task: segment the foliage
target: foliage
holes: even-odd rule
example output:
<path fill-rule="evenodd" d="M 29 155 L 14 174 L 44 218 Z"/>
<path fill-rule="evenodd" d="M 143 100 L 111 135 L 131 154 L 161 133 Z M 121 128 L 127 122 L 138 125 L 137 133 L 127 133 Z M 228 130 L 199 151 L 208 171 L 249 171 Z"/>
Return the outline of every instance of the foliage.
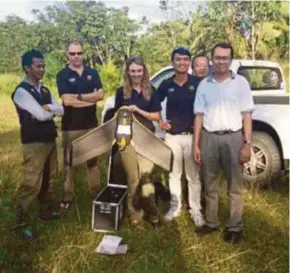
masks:
<path fill-rule="evenodd" d="M 19 83 L 23 78 L 24 77 L 16 74 L 1 74 L 0 77 L 0 94 L 3 95 L 11 96 L 12 93 L 15 89 Z"/>
<path fill-rule="evenodd" d="M 210 50 L 215 43 L 222 41 L 228 41 L 233 44 L 237 58 L 244 58 L 267 59 L 278 61 L 289 58 L 289 3 L 285 1 L 217 1 L 195 2 L 196 9 L 192 12 L 187 10 L 181 1 L 160 1 L 160 8 L 167 19 L 161 23 L 148 25 L 148 21 L 145 17 L 139 22 L 129 18 L 129 8 L 125 7 L 116 9 L 109 7 L 102 2 L 88 1 L 75 1 L 57 2 L 52 5 L 48 5 L 43 11 L 33 10 L 34 21 L 27 22 L 16 16 L 8 16 L 4 22 L 0 22 L 0 51 L 5 53 L 0 55 L 0 73 L 17 72 L 21 70 L 19 63 L 20 58 L 23 52 L 31 48 L 39 48 L 47 57 L 47 78 L 55 77 L 56 70 L 63 66 L 66 61 L 65 54 L 65 45 L 68 40 L 75 39 L 82 39 L 85 43 L 85 63 L 93 67 L 99 65 L 104 66 L 111 61 L 121 71 L 126 58 L 131 55 L 142 55 L 148 64 L 151 74 L 170 63 L 170 53 L 175 46 L 185 46 L 189 47 L 193 55 L 203 53 L 210 55 Z"/>
<path fill-rule="evenodd" d="M 110 61 L 103 65 L 104 66 L 98 65 L 97 67 L 101 80 L 102 80 L 103 88 L 105 91 L 105 96 L 107 97 L 115 94 L 116 90 L 122 83 L 122 70 L 118 69 L 116 65 L 111 61 Z"/>

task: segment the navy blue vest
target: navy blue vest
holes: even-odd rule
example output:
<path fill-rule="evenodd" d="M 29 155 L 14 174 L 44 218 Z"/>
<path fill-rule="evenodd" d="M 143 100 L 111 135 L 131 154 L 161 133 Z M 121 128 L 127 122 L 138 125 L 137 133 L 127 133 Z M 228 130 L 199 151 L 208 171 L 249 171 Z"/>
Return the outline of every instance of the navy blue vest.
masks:
<path fill-rule="evenodd" d="M 26 143 L 41 142 L 49 142 L 54 141 L 57 135 L 57 132 L 55 124 L 53 120 L 44 121 L 40 121 L 35 118 L 27 111 L 22 109 L 15 103 L 14 104 L 16 108 L 19 119 L 20 125 L 21 141 L 24 145 Z M 18 85 L 14 91 L 11 96 L 13 101 L 14 95 L 17 89 L 21 87 L 27 91 L 40 105 L 51 104 L 51 96 L 50 91 L 46 88 L 42 86 L 40 94 L 35 88 L 35 87 L 27 82 L 23 81 Z"/>

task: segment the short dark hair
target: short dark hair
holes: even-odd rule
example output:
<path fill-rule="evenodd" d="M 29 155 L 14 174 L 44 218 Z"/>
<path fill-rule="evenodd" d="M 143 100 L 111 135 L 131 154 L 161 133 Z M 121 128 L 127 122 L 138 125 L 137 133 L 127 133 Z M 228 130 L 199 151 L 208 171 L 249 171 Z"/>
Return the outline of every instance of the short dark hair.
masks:
<path fill-rule="evenodd" d="M 207 59 L 208 65 L 209 63 L 209 58 L 204 54 L 199 54 L 195 56 L 192 58 L 192 65 L 191 63 L 192 67 L 193 70 L 194 67 L 194 63 L 197 58 L 202 57 Z"/>
<path fill-rule="evenodd" d="M 211 53 L 212 59 L 214 55 L 214 53 L 216 48 L 219 47 L 226 49 L 230 49 L 231 51 L 231 59 L 235 58 L 234 57 L 234 50 L 231 44 L 224 42 L 220 43 L 219 43 L 215 45 L 212 49 Z"/>
<path fill-rule="evenodd" d="M 25 71 L 25 66 L 29 66 L 29 68 L 32 64 L 33 60 L 33 58 L 45 59 L 44 58 L 43 54 L 39 51 L 35 49 L 33 49 L 26 52 L 22 55 L 21 62 L 23 70 Z"/>
<path fill-rule="evenodd" d="M 190 49 L 188 49 L 184 47 L 177 47 L 172 51 L 171 56 L 171 61 L 173 61 L 175 56 L 175 54 L 185 55 L 189 57 L 191 60 L 191 54 L 189 50 Z"/>

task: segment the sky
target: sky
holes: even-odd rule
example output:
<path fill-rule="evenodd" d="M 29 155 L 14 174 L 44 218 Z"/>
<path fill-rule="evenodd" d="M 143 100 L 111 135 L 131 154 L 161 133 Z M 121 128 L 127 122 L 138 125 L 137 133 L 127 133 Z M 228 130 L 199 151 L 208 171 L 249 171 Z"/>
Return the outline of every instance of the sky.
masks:
<path fill-rule="evenodd" d="M 174 14 L 165 15 L 159 8 L 159 0 L 105 0 L 106 6 L 109 7 L 120 8 L 124 6 L 129 6 L 129 16 L 130 18 L 138 20 L 145 16 L 148 18 L 151 23 L 157 23 L 165 19 L 171 19 L 167 17 L 174 16 Z M 31 13 L 32 9 L 37 9 L 42 10 L 45 6 L 50 5 L 57 2 L 54 0 L 37 0 L 39 1 L 31 0 L 11 0 L 9 1 L 5 0 L 1 0 L 0 21 L 4 21 L 6 16 L 9 15 L 14 14 L 26 20 L 31 21 L 34 19 Z M 180 1 L 183 9 L 186 10 L 194 10 L 197 2 L 191 1 Z"/>

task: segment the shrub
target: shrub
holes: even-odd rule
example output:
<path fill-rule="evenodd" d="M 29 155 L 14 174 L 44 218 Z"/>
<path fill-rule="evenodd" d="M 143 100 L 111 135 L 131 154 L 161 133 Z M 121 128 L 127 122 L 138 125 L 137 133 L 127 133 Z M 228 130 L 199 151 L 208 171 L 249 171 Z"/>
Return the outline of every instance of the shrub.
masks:
<path fill-rule="evenodd" d="M 101 79 L 106 98 L 107 97 L 115 94 L 116 89 L 122 84 L 123 71 L 116 66 L 113 62 L 114 61 L 109 61 L 109 62 L 103 65 L 104 66 L 98 65 L 97 64 L 97 69 L 101 78 Z"/>
<path fill-rule="evenodd" d="M 10 96 L 14 90 L 23 78 L 25 76 L 21 76 L 16 74 L 0 74 L 0 94 L 3 95 L 8 95 Z"/>

